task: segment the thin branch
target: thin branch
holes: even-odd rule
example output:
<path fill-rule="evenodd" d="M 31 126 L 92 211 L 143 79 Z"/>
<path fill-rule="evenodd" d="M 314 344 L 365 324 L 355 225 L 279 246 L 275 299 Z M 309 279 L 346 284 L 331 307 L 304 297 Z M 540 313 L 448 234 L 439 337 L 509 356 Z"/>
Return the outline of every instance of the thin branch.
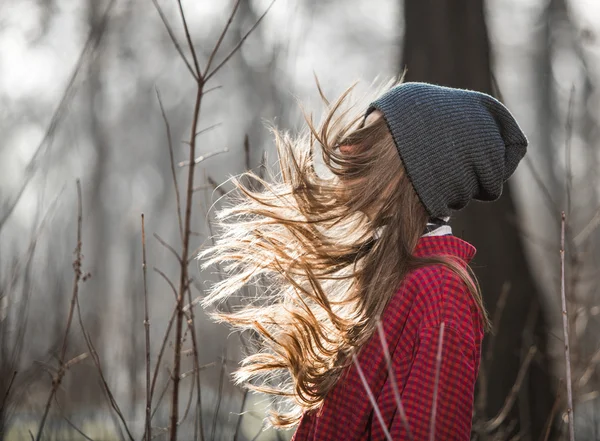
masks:
<path fill-rule="evenodd" d="M 437 354 L 436 359 L 436 368 L 434 384 L 434 390 L 432 406 L 431 412 L 430 429 L 430 441 L 435 441 L 435 427 L 437 412 L 437 405 L 439 386 L 439 379 L 441 367 L 442 359 L 443 344 L 443 340 L 445 328 L 445 324 L 443 321 L 440 325 L 440 333 L 439 337 Z"/>
<path fill-rule="evenodd" d="M 196 379 L 196 376 L 192 376 L 192 385 L 190 388 L 190 392 L 188 397 L 188 401 L 183 415 L 179 421 L 177 425 L 181 425 L 186 419 L 189 414 L 189 410 L 191 409 L 191 405 L 194 392 L 194 387 Z M 182 379 L 185 378 L 185 374 L 181 376 Z"/>
<path fill-rule="evenodd" d="M 222 88 L 222 86 L 215 86 L 210 88 L 209 88 L 203 91 L 203 96 L 211 92 Z"/>
<path fill-rule="evenodd" d="M 8 207 L 3 207 L 3 213 L 0 219 L 0 231 L 12 214 L 33 176 L 35 165 L 44 145 L 51 143 L 63 116 L 69 107 L 70 102 L 75 94 L 75 83 L 85 63 L 91 55 L 98 47 L 104 35 L 108 23 L 108 19 L 116 0 L 111 0 L 100 20 L 98 26 L 90 30 L 88 36 L 66 86 L 60 101 L 50 121 L 44 136 L 36 148 L 29 162 L 25 168 L 26 172 L 26 176 L 13 201 L 8 204 Z"/>
<path fill-rule="evenodd" d="M 84 360 L 88 358 L 89 354 L 88 352 L 80 354 L 80 355 L 73 358 L 67 362 L 65 364 L 65 368 L 67 369 Z"/>
<path fill-rule="evenodd" d="M 79 324 L 87 346 L 100 378 L 100 380 L 103 390 L 110 405 L 119 419 L 128 436 L 130 441 L 134 441 L 133 437 L 121 410 L 117 403 L 105 377 L 100 363 L 100 359 L 91 339 L 84 325 L 82 317 L 80 305 L 77 298 L 76 305 Z"/>
<path fill-rule="evenodd" d="M 183 320 L 185 314 L 183 310 L 183 303 L 189 283 L 188 268 L 188 259 L 193 201 L 193 195 L 195 167 L 193 164 L 196 152 L 196 138 L 197 126 L 200 114 L 203 83 L 199 82 L 193 111 L 192 124 L 190 132 L 190 148 L 189 157 L 190 167 L 188 168 L 186 200 L 183 233 L 184 231 L 184 238 L 182 246 L 182 253 L 180 261 L 180 272 L 179 289 L 176 302 L 177 308 L 175 332 L 174 362 L 173 367 L 174 371 L 173 378 L 173 388 L 171 404 L 170 426 L 170 441 L 177 441 L 177 425 L 179 410 L 179 375 L 181 367 L 182 332 Z"/>
<path fill-rule="evenodd" d="M 175 300 L 177 297 L 177 291 L 174 284 L 173 283 L 164 272 L 159 269 L 155 267 L 152 269 L 159 274 L 167 283 L 170 287 L 175 297 Z"/>
<path fill-rule="evenodd" d="M 81 267 L 82 263 L 82 194 L 80 180 L 76 180 L 77 194 L 77 225 L 75 255 L 75 259 L 73 265 L 74 275 L 72 293 L 66 328 L 63 336 L 63 340 L 59 358 L 59 368 L 56 374 L 53 378 L 51 391 L 50 391 L 38 430 L 35 441 L 40 441 L 51 405 L 53 399 L 65 375 L 67 368 L 65 360 L 68 344 L 68 337 L 72 322 L 73 315 L 78 296 L 79 286 L 82 276 Z"/>
<path fill-rule="evenodd" d="M 248 134 L 245 134 L 244 139 L 244 144 L 245 162 L 245 166 L 247 170 L 251 170 L 250 146 Z"/>
<path fill-rule="evenodd" d="M 196 52 L 189 30 L 185 14 L 182 5 L 181 0 L 177 0 L 181 19 L 182 21 L 186 38 L 190 52 L 191 52 L 194 65 L 196 75 L 194 77 L 198 82 L 202 81 L 202 77 Z"/>
<path fill-rule="evenodd" d="M 199 363 L 199 348 L 197 340 L 195 322 L 195 315 L 192 308 L 187 315 L 188 317 L 188 326 L 190 330 L 192 338 L 192 343 L 194 367 L 196 375 L 197 400 L 196 405 L 196 416 L 194 422 L 194 427 L 195 433 L 194 440 L 198 439 L 198 433 L 200 436 L 200 440 L 204 441 L 204 430 L 202 414 L 201 378 L 200 375 L 202 368 Z M 188 285 L 187 289 L 188 297 L 188 302 L 191 302 L 191 291 Z M 179 304 L 180 308 L 183 304 Z"/>
<path fill-rule="evenodd" d="M 193 160 L 193 165 L 196 165 L 210 158 L 218 155 L 223 153 L 227 153 L 229 151 L 228 147 L 223 149 L 219 150 L 202 155 L 198 157 Z M 192 164 L 191 160 L 187 161 L 181 161 L 178 165 L 179 167 L 183 167 L 188 166 Z"/>
<path fill-rule="evenodd" d="M 258 26 L 262 21 L 274 4 L 276 0 L 272 0 L 272 1 L 261 16 L 257 20 L 255 23 L 226 57 L 223 61 L 216 66 L 211 72 L 207 72 L 204 77 L 204 81 L 206 82 L 218 72 L 241 47 L 246 40 L 250 35 Z"/>
<path fill-rule="evenodd" d="M 575 246 L 581 246 L 587 239 L 597 228 L 600 224 L 600 209 L 598 209 L 593 217 L 590 221 L 581 231 L 581 232 L 576 235 L 574 239 Z"/>
<path fill-rule="evenodd" d="M 389 350 L 382 324 L 379 320 L 377 323 L 377 328 L 380 340 L 382 346 L 388 369 L 388 377 L 391 383 L 394 396 L 398 410 L 409 440 L 412 441 L 414 440 L 401 398 L 398 387 L 394 370 L 389 352 Z"/>
<path fill-rule="evenodd" d="M 170 245 L 164 240 L 156 233 L 152 234 L 159 242 L 160 243 L 173 254 L 180 263 L 182 262 L 182 259 L 174 248 Z"/>
<path fill-rule="evenodd" d="M 510 393 L 506 398 L 502 408 L 496 417 L 484 424 L 484 430 L 488 433 L 498 428 L 507 417 L 515 401 L 525 378 L 525 376 L 537 350 L 536 346 L 531 346 L 518 372 L 516 381 L 511 389 Z"/>
<path fill-rule="evenodd" d="M 170 126 L 160 95 L 158 88 L 156 88 L 156 93 L 160 108 L 162 117 L 165 125 L 166 132 L 169 151 L 170 164 L 176 199 L 176 204 L 178 220 L 179 231 L 181 240 L 183 241 L 183 230 L 181 214 L 181 205 L 180 194 L 175 166 L 174 153 Z"/>
<path fill-rule="evenodd" d="M 241 2 L 240 0 L 236 0 L 236 2 L 229 16 L 228 20 L 221 33 L 210 55 L 204 72 L 205 77 L 210 69 L 210 68 L 214 58 L 217 53 L 224 38 L 231 24 L 239 6 Z"/>
<path fill-rule="evenodd" d="M 572 84 L 569 101 L 568 108 L 565 133 L 566 138 L 565 147 L 566 180 L 566 186 L 567 212 L 570 217 L 571 214 L 571 205 L 572 183 L 573 179 L 572 170 L 571 151 L 573 120 L 573 105 L 575 93 L 575 86 Z"/>
<path fill-rule="evenodd" d="M 557 390 L 557 394 L 553 405 L 549 414 L 545 425 L 544 436 L 542 441 L 548 441 L 553 426 L 553 422 L 557 412 L 560 404 L 562 400 L 562 384 L 560 384 Z"/>
<path fill-rule="evenodd" d="M 150 327 L 148 303 L 147 276 L 146 247 L 145 225 L 144 218 L 144 214 L 141 214 L 142 251 L 143 288 L 145 316 L 144 320 L 146 351 L 145 363 L 146 371 L 146 415 L 144 440 L 150 441 L 152 436 L 151 431 L 151 406 L 150 379 L 151 374 L 150 369 Z"/>
<path fill-rule="evenodd" d="M 176 38 L 172 29 L 168 22 L 166 17 L 159 4 L 157 0 L 152 0 L 153 3 L 158 13 L 173 44 L 189 71 L 196 81 L 200 80 L 189 62 Z"/>
<path fill-rule="evenodd" d="M 160 365 L 168 341 L 169 335 L 175 319 L 177 312 L 177 305 L 173 310 L 172 314 L 164 334 L 163 340 L 158 354 L 151 385 L 150 395 L 153 397 L 155 388 L 157 382 Z M 172 284 L 166 275 L 162 272 L 156 268 L 154 268 L 155 271 L 162 275 L 169 284 L 174 288 Z"/>
<path fill-rule="evenodd" d="M 220 122 L 218 123 L 216 123 L 209 126 L 196 132 L 195 136 L 198 136 L 211 130 L 215 128 L 220 126 L 222 123 Z M 208 92 L 204 92 L 205 95 Z M 210 90 L 214 90 L 214 87 L 213 89 Z"/>
<path fill-rule="evenodd" d="M 500 326 L 500 322 L 503 314 L 507 298 L 510 291 L 510 282 L 505 281 L 503 285 L 501 292 L 498 298 L 491 323 L 492 329 L 490 340 L 487 346 L 486 353 L 482 358 L 482 362 L 480 367 L 478 379 L 478 391 L 475 405 L 476 413 L 480 419 L 487 419 L 485 410 L 487 402 L 487 389 L 489 384 L 488 375 L 488 369 L 493 357 L 493 352 Z"/>
<path fill-rule="evenodd" d="M 234 436 L 233 441 L 238 441 L 238 437 L 240 433 L 241 425 L 244 413 L 244 410 L 248 395 L 249 391 L 247 388 L 243 393 L 242 401 L 240 407 L 240 412 L 239 417 L 236 424 Z"/>
<path fill-rule="evenodd" d="M 57 397 L 55 395 L 54 399 L 56 404 L 63 419 L 77 432 L 86 439 L 90 441 L 95 441 L 87 435 L 80 429 L 65 415 L 64 411 L 60 405 L 60 404 Z"/>
<path fill-rule="evenodd" d="M 550 213 L 555 213 L 559 211 L 559 206 L 554 199 L 550 191 L 543 181 L 540 174 L 535 167 L 533 162 L 528 155 L 524 159 L 527 166 L 530 170 L 535 181 L 542 192 L 546 202 L 547 207 Z"/>
<path fill-rule="evenodd" d="M 159 408 L 162 401 L 167 391 L 169 386 L 172 379 L 169 372 L 169 374 L 167 378 L 167 380 L 163 389 L 156 403 L 156 405 L 153 411 L 152 412 L 151 417 L 152 419 Z M 156 433 L 153 437 L 153 439 L 156 435 Z"/>
<path fill-rule="evenodd" d="M 378 420 L 380 424 L 387 441 L 393 441 L 386 424 L 381 413 L 380 409 L 374 396 L 368 384 L 367 380 L 355 354 L 352 357 L 354 365 L 358 373 L 364 388 L 367 394 Z"/>
<path fill-rule="evenodd" d="M 219 383 L 218 387 L 217 400 L 213 417 L 211 432 L 211 441 L 215 441 L 215 434 L 222 398 L 223 386 L 223 382 L 225 375 L 226 360 L 227 356 L 226 349 L 227 351 L 227 346 L 225 346 L 224 351 L 221 362 L 220 371 Z"/>
<path fill-rule="evenodd" d="M 565 228 L 566 218 L 564 210 L 561 214 L 561 238 L 560 261 L 561 287 L 561 301 L 562 307 L 563 329 L 564 344 L 567 394 L 567 411 L 569 431 L 569 441 L 575 441 L 573 415 L 572 381 L 571 374 L 571 362 L 569 336 L 568 325 L 569 327 L 565 287 Z"/>
<path fill-rule="evenodd" d="M 0 407 L 0 415 L 3 415 L 4 413 L 5 406 L 8 401 L 8 400 L 12 386 L 17 375 L 17 371 L 15 370 L 12 375 L 2 402 L 2 404 Z"/>
<path fill-rule="evenodd" d="M 491 337 L 490 342 L 487 349 L 485 359 L 488 363 L 491 361 L 495 344 L 496 339 L 499 331 L 499 326 L 510 291 L 511 287 L 511 283 L 506 280 L 502 286 L 501 292 L 497 301 L 492 321 L 492 333 Z"/>

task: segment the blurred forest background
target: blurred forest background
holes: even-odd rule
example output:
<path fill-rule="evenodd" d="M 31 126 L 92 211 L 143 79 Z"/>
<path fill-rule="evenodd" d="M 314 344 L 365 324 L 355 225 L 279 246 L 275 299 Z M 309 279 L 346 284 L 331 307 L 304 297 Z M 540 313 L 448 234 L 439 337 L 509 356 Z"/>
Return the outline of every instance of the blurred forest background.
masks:
<path fill-rule="evenodd" d="M 292 433 L 260 430 L 268 400 L 236 388 L 229 379 L 249 341 L 210 321 L 196 302 L 206 284 L 218 280 L 218 270 L 202 273 L 193 257 L 212 238 L 211 222 L 230 175 L 274 164 L 275 154 L 264 120 L 292 130 L 303 123 L 297 100 L 316 113 L 321 109 L 313 74 L 317 75 L 326 95 L 332 98 L 358 79 L 357 91 L 365 90 L 376 77 L 385 80 L 408 68 L 406 79 L 480 90 L 502 98 L 521 123 L 530 140 L 529 154 L 497 204 L 473 204 L 453 221 L 455 234 L 473 242 L 479 250 L 474 263 L 496 331 L 487 336 L 476 398 L 473 439 L 566 439 L 565 363 L 560 291 L 559 245 L 562 209 L 566 212 L 567 291 L 576 436 L 582 440 L 600 439 L 600 369 L 599 212 L 600 4 L 597 0 L 277 0 L 272 4 L 266 0 L 2 0 L 0 8 L 0 439 L 121 439 L 284 440 Z M 143 248 L 141 214 L 145 213 L 145 239 Z M 145 402 L 148 388 L 153 392 L 150 406 Z M 146 365 L 154 377 L 147 380 Z"/>

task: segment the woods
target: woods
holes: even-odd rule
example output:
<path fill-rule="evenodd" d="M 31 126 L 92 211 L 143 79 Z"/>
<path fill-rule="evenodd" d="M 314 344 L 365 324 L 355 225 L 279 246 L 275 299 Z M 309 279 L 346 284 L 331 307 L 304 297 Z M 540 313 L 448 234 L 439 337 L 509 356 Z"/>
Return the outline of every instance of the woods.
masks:
<path fill-rule="evenodd" d="M 334 96 L 357 79 L 359 95 L 375 77 L 384 80 L 405 71 L 405 81 L 421 81 L 490 93 L 513 109 L 530 141 L 527 158 L 496 204 L 473 203 L 451 219 L 454 234 L 474 244 L 478 251 L 473 264 L 495 331 L 486 335 L 476 393 L 472 439 L 567 439 L 564 347 L 560 293 L 560 212 L 566 211 L 566 295 L 573 356 L 571 362 L 577 439 L 596 439 L 600 429 L 595 417 L 598 407 L 598 273 L 600 209 L 597 142 L 600 69 L 597 50 L 600 11 L 590 2 L 559 0 L 522 2 L 515 0 L 403 0 L 299 2 L 238 0 L 225 2 L 159 1 L 148 2 L 35 0 L 20 2 L 8 0 L 0 8 L 1 111 L 0 178 L 0 439 L 115 439 L 284 440 L 293 432 L 262 429 L 269 401 L 235 386 L 230 377 L 254 343 L 251 335 L 231 335 L 224 325 L 212 323 L 199 304 L 209 285 L 222 279 L 223 268 L 202 271 L 194 257 L 215 239 L 214 214 L 232 188 L 229 177 L 251 169 L 264 176 L 277 167 L 273 142 L 265 121 L 293 131 L 303 120 L 299 100 L 310 114 L 320 114 L 316 75 L 326 96 Z"/>

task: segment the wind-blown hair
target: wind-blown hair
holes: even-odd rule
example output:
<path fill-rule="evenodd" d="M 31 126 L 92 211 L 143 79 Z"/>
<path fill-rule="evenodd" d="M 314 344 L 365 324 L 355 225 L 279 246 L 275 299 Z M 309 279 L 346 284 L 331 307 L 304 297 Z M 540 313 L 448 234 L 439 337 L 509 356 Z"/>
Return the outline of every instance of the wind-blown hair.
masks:
<path fill-rule="evenodd" d="M 228 206 L 217 213 L 221 235 L 215 245 L 200 254 L 204 268 L 218 264 L 226 277 L 213 286 L 203 305 L 218 304 L 241 292 L 246 285 L 255 286 L 256 296 L 242 299 L 243 305 L 232 312 L 216 312 L 215 316 L 239 329 L 251 329 L 260 337 L 260 351 L 247 355 L 235 376 L 236 380 L 255 390 L 283 397 L 287 411 L 271 411 L 271 424 L 281 427 L 292 426 L 298 422 L 303 412 L 319 408 L 355 353 L 373 334 L 377 321 L 409 270 L 425 264 L 442 263 L 460 275 L 475 298 L 485 324 L 487 319 L 475 279 L 453 258 L 415 258 L 412 253 L 426 226 L 428 216 L 405 172 L 393 140 L 383 117 L 364 123 L 365 107 L 352 102 L 351 87 L 334 103 L 324 101 L 327 108 L 322 121 L 317 127 L 307 115 L 305 130 L 296 137 L 273 128 L 279 163 L 278 175 L 266 180 L 249 171 L 231 180 L 236 188 Z M 319 150 L 329 174 L 321 177 L 314 168 Z M 339 146 L 352 146 L 351 154 L 343 154 Z"/>

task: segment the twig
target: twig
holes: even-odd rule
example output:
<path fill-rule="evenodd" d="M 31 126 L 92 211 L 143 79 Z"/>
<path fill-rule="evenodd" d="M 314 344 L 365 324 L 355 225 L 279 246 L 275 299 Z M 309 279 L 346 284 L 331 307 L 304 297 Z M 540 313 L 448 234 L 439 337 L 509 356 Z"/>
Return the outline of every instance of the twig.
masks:
<path fill-rule="evenodd" d="M 219 386 L 218 385 L 217 402 L 215 408 L 215 412 L 213 418 L 210 441 L 215 441 L 215 433 L 222 399 L 223 385 L 223 381 L 225 376 L 225 372 L 227 353 L 227 346 L 225 346 L 223 353 L 220 369 Z"/>
<path fill-rule="evenodd" d="M 169 386 L 172 379 L 169 372 L 169 375 L 167 376 L 167 380 L 161 393 L 160 394 L 155 407 L 153 411 L 152 410 L 151 418 L 153 418 L 155 414 L 158 410 L 162 401 L 163 398 L 167 391 Z M 155 435 L 153 437 L 157 435 L 155 433 Z"/>
<path fill-rule="evenodd" d="M 568 326 L 568 317 L 565 287 L 565 224 L 566 218 L 564 210 L 561 214 L 561 245 L 560 254 L 561 290 L 562 313 L 563 323 L 564 349 L 565 352 L 567 397 L 567 411 L 569 431 L 569 440 L 574 441 L 575 439 L 573 417 L 572 379 L 571 376 L 571 365 L 570 348 Z"/>
<path fill-rule="evenodd" d="M 244 144 L 245 162 L 245 166 L 247 170 L 251 170 L 250 146 L 248 134 L 247 133 L 244 137 Z"/>
<path fill-rule="evenodd" d="M 178 225 L 180 234 L 180 238 L 183 242 L 183 230 L 181 214 L 181 205 L 180 194 L 175 166 L 174 154 L 170 125 L 164 109 L 158 88 L 156 88 L 156 93 L 160 108 L 162 117 L 165 125 L 166 132 L 169 152 L 170 164 L 173 182 L 175 191 L 177 212 L 178 220 Z"/>
<path fill-rule="evenodd" d="M 195 135 L 198 136 L 211 130 L 221 125 L 223 123 L 219 122 L 218 122 L 198 131 Z M 208 92 L 206 91 L 203 93 L 205 94 Z M 212 90 L 215 88 L 211 89 Z"/>
<path fill-rule="evenodd" d="M 227 153 L 229 151 L 228 147 L 223 149 L 212 152 L 196 157 L 193 161 L 193 163 L 191 160 L 187 161 L 182 161 L 178 163 L 178 166 L 181 167 L 189 166 L 191 164 L 196 165 L 210 158 L 218 155 L 223 153 Z"/>
<path fill-rule="evenodd" d="M 435 427 L 437 412 L 437 403 L 439 387 L 439 379 L 442 361 L 443 341 L 445 327 L 445 323 L 443 321 L 440 325 L 440 333 L 439 337 L 437 354 L 436 359 L 436 368 L 434 384 L 434 390 L 432 406 L 431 412 L 430 431 L 430 441 L 435 441 Z"/>
<path fill-rule="evenodd" d="M 74 311 L 77 301 L 79 286 L 82 276 L 81 266 L 82 261 L 82 194 L 80 180 L 76 180 L 77 194 L 77 231 L 75 253 L 75 259 L 73 263 L 74 276 L 71 300 L 70 306 L 59 359 L 59 367 L 57 372 L 52 381 L 52 388 L 48 397 L 44 411 L 36 437 L 34 441 L 39 441 L 41 437 L 53 399 L 61 383 L 66 372 L 65 358 L 68 345 L 68 337 L 72 321 Z"/>
<path fill-rule="evenodd" d="M 64 413 L 64 411 L 60 405 L 60 404 L 57 397 L 55 395 L 54 399 L 56 404 L 63 419 L 76 431 L 86 439 L 90 441 L 95 441 L 87 435 L 72 422 Z"/>
<path fill-rule="evenodd" d="M 388 369 L 388 377 L 390 380 L 396 403 L 402 422 L 404 426 L 409 440 L 412 441 L 414 440 L 406 414 L 403 406 L 398 387 L 394 370 L 389 352 L 389 350 L 382 324 L 379 320 L 377 323 L 377 328 L 380 340 L 382 346 Z"/>
<path fill-rule="evenodd" d="M 492 334 L 490 342 L 487 350 L 485 359 L 489 362 L 492 357 L 494 346 L 495 341 L 499 330 L 499 324 L 501 320 L 509 293 L 510 293 L 511 283 L 507 281 L 503 283 L 502 288 L 500 295 L 496 304 L 496 308 L 494 312 L 492 324 Z"/>
<path fill-rule="evenodd" d="M 63 116 L 69 107 L 69 103 L 75 94 L 75 83 L 87 59 L 89 54 L 94 52 L 98 47 L 104 35 L 110 13 L 117 0 L 111 0 L 100 20 L 98 25 L 89 31 L 88 36 L 77 61 L 74 67 L 60 101 L 50 121 L 44 136 L 36 148 L 30 160 L 25 168 L 26 172 L 26 177 L 11 203 L 5 209 L 3 206 L 3 213 L 0 219 L 0 231 L 11 215 L 20 200 L 33 176 L 36 161 L 40 154 L 44 145 L 51 143 L 57 128 Z"/>
<path fill-rule="evenodd" d="M 555 201 L 550 191 L 543 181 L 540 174 L 535 167 L 533 162 L 528 155 L 523 159 L 525 159 L 525 163 L 531 171 L 532 175 L 538 186 L 542 192 L 545 198 L 548 210 L 552 213 L 558 212 L 558 205 Z"/>
<path fill-rule="evenodd" d="M 234 436 L 233 441 L 238 441 L 238 437 L 240 432 L 242 420 L 243 419 L 245 404 L 246 403 L 249 390 L 247 388 L 243 393 L 242 402 L 240 408 L 240 414 L 236 424 Z"/>
<path fill-rule="evenodd" d="M 182 165 L 188 165 L 185 208 L 183 223 L 183 229 L 182 251 L 179 259 L 180 269 L 180 276 L 177 293 L 175 318 L 176 322 L 175 329 L 173 371 L 173 390 L 172 390 L 169 437 L 170 441 L 177 441 L 179 406 L 179 392 L 181 364 L 183 321 L 187 314 L 183 309 L 185 296 L 188 292 L 188 301 L 191 302 L 189 270 L 188 266 L 190 252 L 191 222 L 193 206 L 195 167 L 198 163 L 213 155 L 207 155 L 196 158 L 196 154 L 198 125 L 205 83 L 237 52 L 250 33 L 257 27 L 266 13 L 261 16 L 250 30 L 218 66 L 204 75 L 200 72 L 195 50 L 181 2 L 178 0 L 179 10 L 183 24 L 189 48 L 193 58 L 195 71 L 189 64 L 177 42 L 155 0 L 153 0 L 173 41 L 196 82 L 197 88 L 192 117 L 189 140 L 189 160 Z M 199 352 L 195 334 L 193 310 L 192 309 L 188 325 L 191 331 L 195 358 L 194 364 L 198 367 Z M 197 386 L 198 390 L 197 397 L 199 405 L 201 399 L 199 369 L 198 371 Z M 201 417 L 200 413 L 196 416 Z"/>
<path fill-rule="evenodd" d="M 180 425 L 186 420 L 189 413 L 190 408 L 191 410 L 191 405 L 194 392 L 194 384 L 196 380 L 196 376 L 192 376 L 192 385 L 190 388 L 190 392 L 188 397 L 188 401 L 183 415 L 178 423 L 178 425 Z M 181 380 L 185 378 L 187 373 L 185 373 L 181 376 Z"/>
<path fill-rule="evenodd" d="M 488 375 L 488 368 L 493 356 L 493 352 L 500 326 L 499 326 L 510 290 L 510 282 L 503 282 L 502 289 L 498 298 L 491 323 L 492 327 L 491 336 L 485 354 L 482 358 L 482 362 L 480 367 L 478 379 L 478 392 L 475 405 L 477 414 L 480 419 L 487 419 L 485 412 L 487 401 Z"/>
<path fill-rule="evenodd" d="M 575 93 L 575 85 L 573 84 L 571 89 L 568 107 L 566 126 L 565 156 L 566 172 L 566 189 L 567 213 L 571 216 L 571 204 L 572 182 L 573 178 L 572 174 L 571 157 L 571 151 L 573 119 L 573 105 Z"/>
<path fill-rule="evenodd" d="M 372 392 L 368 384 L 367 380 L 355 354 L 352 357 L 354 365 L 358 373 L 364 388 L 373 407 L 375 413 L 380 424 L 387 441 L 393 441 L 386 424 L 381 413 L 380 409 Z"/>
<path fill-rule="evenodd" d="M 9 397 L 12 386 L 15 379 L 17 375 L 17 371 L 15 370 L 12 375 L 3 399 L 2 404 L 0 407 L 0 415 L 3 415 L 4 409 Z"/>
<path fill-rule="evenodd" d="M 576 235 L 574 239 L 574 245 L 578 246 L 582 245 L 587 238 L 593 233 L 600 224 L 600 209 L 598 209 L 593 217 L 590 221 L 581 231 L 581 232 Z"/>
<path fill-rule="evenodd" d="M 143 286 L 144 302 L 145 313 L 144 322 L 145 333 L 146 353 L 145 361 L 146 365 L 146 409 L 145 432 L 144 438 L 146 441 L 150 441 L 152 436 L 151 431 L 151 399 L 150 378 L 151 374 L 150 369 L 150 328 L 148 304 L 147 275 L 146 250 L 146 242 L 145 229 L 144 214 L 141 214 L 142 251 Z"/>
<path fill-rule="evenodd" d="M 150 394 L 152 399 L 154 392 L 158 377 L 161 361 L 165 351 L 171 329 L 173 325 L 176 316 L 177 310 L 177 306 L 173 310 L 172 314 L 164 334 L 163 340 L 160 349 L 158 353 L 157 359 L 151 384 Z"/>
<path fill-rule="evenodd" d="M 228 20 L 221 33 L 210 55 L 204 72 L 204 76 L 206 76 L 211 66 L 213 60 L 220 47 L 221 44 L 231 24 L 239 6 L 241 1 L 237 0 L 229 16 Z"/>
<path fill-rule="evenodd" d="M 77 298 L 76 303 L 79 324 L 87 346 L 100 378 L 101 385 L 108 401 L 126 432 L 130 441 L 134 441 L 133 435 L 131 433 L 121 410 L 112 393 L 104 375 L 104 373 L 100 363 L 100 359 L 91 339 L 84 325 L 82 317 L 80 305 Z M 120 430 L 120 426 L 117 426 Z"/>
<path fill-rule="evenodd" d="M 171 407 L 170 426 L 170 441 L 177 441 L 177 426 L 179 410 L 179 375 L 181 368 L 182 331 L 184 314 L 183 307 L 183 303 L 189 282 L 187 260 L 188 262 L 189 245 L 191 225 L 191 218 L 193 203 L 193 195 L 195 167 L 193 165 L 188 168 L 186 200 L 184 220 L 184 237 L 182 247 L 182 253 L 180 261 L 180 271 L 179 290 L 177 300 L 177 312 L 176 316 L 173 376 L 173 387 Z M 202 91 L 203 83 L 198 83 L 197 94 L 194 106 L 190 139 L 190 143 L 189 162 L 193 163 L 196 151 L 196 139 L 195 135 L 199 118 L 202 95 Z"/>
<path fill-rule="evenodd" d="M 159 242 L 162 245 L 172 253 L 180 263 L 184 260 L 179 256 L 179 255 L 176 250 L 163 239 L 156 233 L 152 234 Z"/>
<path fill-rule="evenodd" d="M 200 375 L 201 367 L 199 364 L 199 352 L 196 334 L 195 319 L 195 315 L 193 309 L 190 309 L 188 316 L 188 327 L 189 327 L 192 339 L 192 344 L 194 367 L 196 376 L 195 379 L 197 391 L 196 414 L 194 425 L 195 434 L 194 439 L 198 439 L 198 433 L 200 436 L 200 440 L 204 441 L 204 432 L 202 414 L 201 378 Z M 188 296 L 188 301 L 191 302 L 191 291 L 188 284 L 187 290 Z"/>
<path fill-rule="evenodd" d="M 186 38 L 192 57 L 197 81 L 202 83 L 203 79 L 200 70 L 200 69 L 195 48 L 189 30 L 185 14 L 182 5 L 181 0 L 177 0 L 181 19 L 182 21 Z"/>
<path fill-rule="evenodd" d="M 189 71 L 196 81 L 198 81 L 198 77 L 194 69 L 189 62 L 175 36 L 173 31 L 166 18 L 160 6 L 156 0 L 152 0 L 153 3 L 166 29 L 173 44 Z"/>
<path fill-rule="evenodd" d="M 274 4 L 276 0 L 273 0 L 266 9 L 263 14 L 259 17 L 255 23 L 232 50 L 211 72 L 207 72 L 204 76 L 204 81 L 206 82 L 218 72 L 229 60 L 240 48 L 249 36 L 258 26 L 264 18 Z"/>
<path fill-rule="evenodd" d="M 553 421 L 556 414 L 559 406 L 562 399 L 561 395 L 562 393 L 562 384 L 560 384 L 557 390 L 557 394 L 553 405 L 547 419 L 545 426 L 544 435 L 542 441 L 548 441 L 553 425 Z"/>
<path fill-rule="evenodd" d="M 525 376 L 537 350 L 536 346 L 531 346 L 521 366 L 517 375 L 517 378 L 509 394 L 506 398 L 502 408 L 496 417 L 484 424 L 484 430 L 488 433 L 498 428 L 507 417 L 517 397 L 518 393 L 525 378 Z"/>

